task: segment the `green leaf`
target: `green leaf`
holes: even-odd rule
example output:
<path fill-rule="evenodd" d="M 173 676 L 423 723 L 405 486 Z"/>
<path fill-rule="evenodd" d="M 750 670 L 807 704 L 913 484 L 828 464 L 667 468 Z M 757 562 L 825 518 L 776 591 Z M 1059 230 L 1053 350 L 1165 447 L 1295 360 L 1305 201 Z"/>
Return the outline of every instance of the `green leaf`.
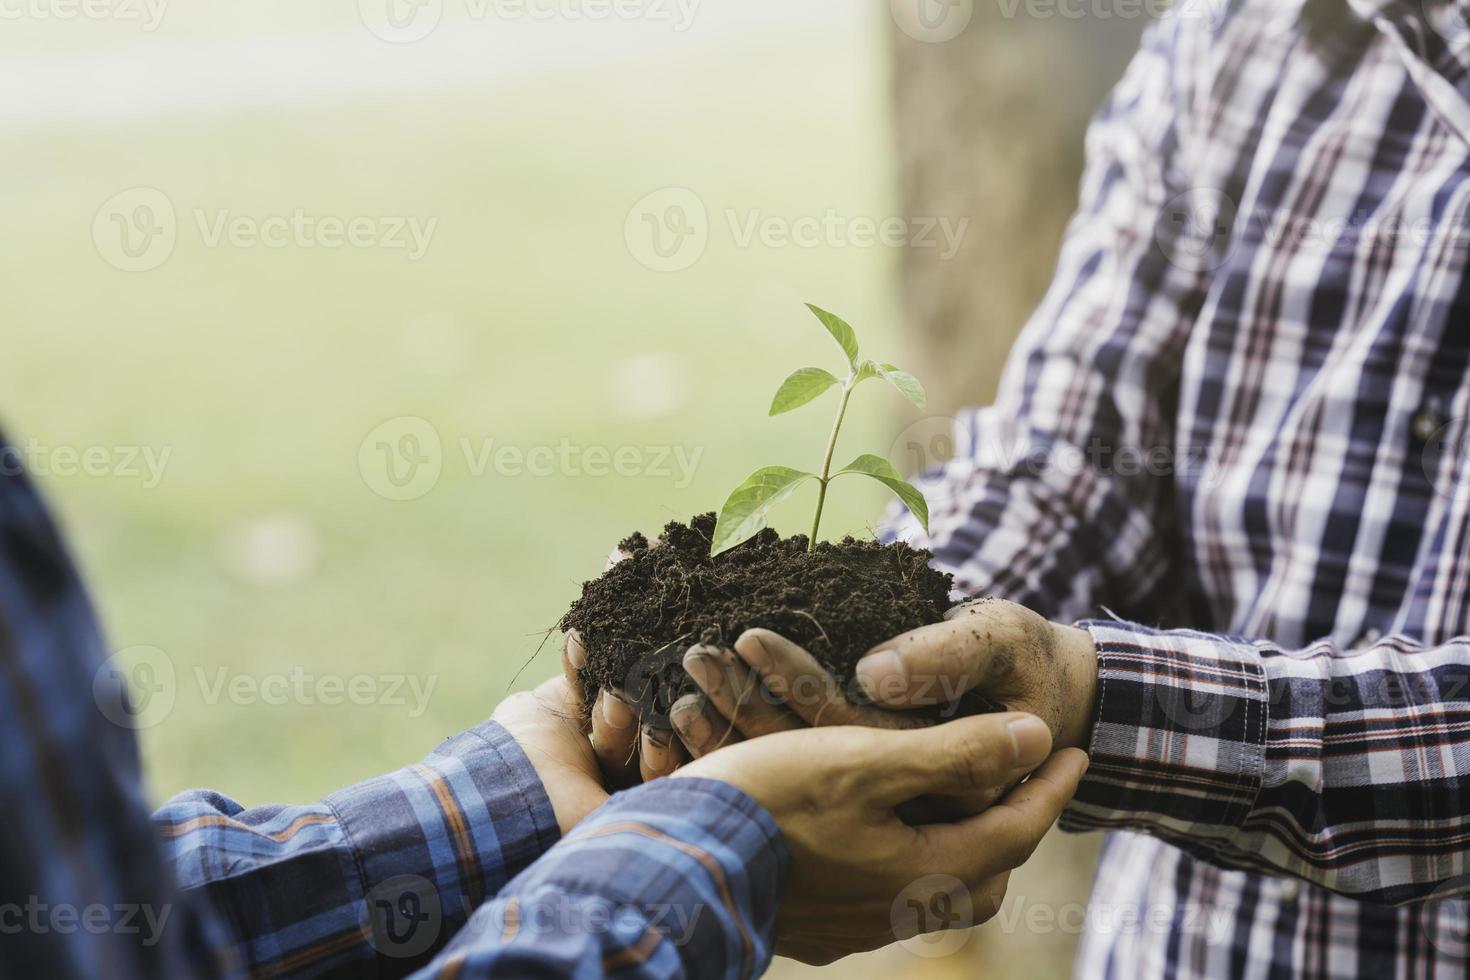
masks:
<path fill-rule="evenodd" d="M 888 486 L 903 502 L 919 520 L 927 533 L 929 516 L 927 503 L 923 495 L 918 489 L 902 479 L 899 473 L 886 459 L 870 454 L 860 456 L 833 476 L 853 473 L 868 476 Z"/>
<path fill-rule="evenodd" d="M 806 304 L 812 313 L 816 316 L 843 350 L 851 367 L 856 368 L 859 352 L 858 343 L 853 328 L 841 318 L 812 304 Z"/>
<path fill-rule="evenodd" d="M 864 360 L 857 366 L 855 376 L 853 382 L 854 385 L 868 379 L 880 377 L 882 373 L 880 366 L 871 360 Z"/>
<path fill-rule="evenodd" d="M 789 496 L 806 481 L 817 478 L 815 474 L 784 467 L 765 467 L 752 474 L 732 492 L 720 511 L 712 540 L 711 553 L 712 558 L 742 543 L 766 527 L 768 513 L 773 506 Z"/>
<path fill-rule="evenodd" d="M 912 374 L 898 369 L 895 365 L 886 363 L 879 366 L 882 375 L 896 388 L 918 407 L 923 409 L 926 405 L 926 393 L 921 383 Z"/>
<path fill-rule="evenodd" d="M 785 380 L 774 397 L 768 414 L 774 416 L 797 408 L 815 399 L 832 386 L 838 383 L 838 379 L 830 373 L 820 368 L 804 368 L 795 372 Z"/>

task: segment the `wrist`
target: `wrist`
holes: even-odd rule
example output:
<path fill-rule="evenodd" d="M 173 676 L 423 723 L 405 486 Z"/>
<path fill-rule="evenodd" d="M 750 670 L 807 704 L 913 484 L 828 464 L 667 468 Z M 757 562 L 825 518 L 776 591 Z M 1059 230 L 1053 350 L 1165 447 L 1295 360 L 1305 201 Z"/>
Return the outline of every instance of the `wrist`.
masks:
<path fill-rule="evenodd" d="M 1062 728 L 1055 745 L 1056 749 L 1069 748 L 1088 749 L 1091 743 L 1092 731 L 1096 714 L 1098 679 L 1098 654 L 1093 638 L 1087 630 L 1075 627 L 1057 625 L 1055 629 L 1063 667 L 1062 714 Z"/>

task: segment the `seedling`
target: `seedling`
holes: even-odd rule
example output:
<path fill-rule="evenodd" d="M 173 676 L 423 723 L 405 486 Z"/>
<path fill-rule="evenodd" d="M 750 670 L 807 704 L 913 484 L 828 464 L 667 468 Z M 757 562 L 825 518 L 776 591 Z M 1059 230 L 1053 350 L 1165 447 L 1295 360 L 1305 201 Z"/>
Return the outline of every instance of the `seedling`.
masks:
<path fill-rule="evenodd" d="M 928 508 L 922 492 L 904 480 L 887 460 L 872 454 L 861 455 L 835 473 L 831 469 L 835 448 L 853 390 L 865 380 L 881 377 L 922 409 L 925 405 L 924 388 L 914 376 L 890 364 L 861 359 L 854 328 L 838 316 L 807 303 L 807 306 L 845 353 L 848 371 L 842 379 L 823 369 L 810 367 L 797 370 L 783 382 L 770 405 L 769 416 L 779 415 L 810 403 L 834 386 L 840 386 L 840 400 L 819 474 L 780 466 L 765 467 L 754 472 L 732 492 L 719 513 L 712 539 L 712 557 L 743 543 L 765 528 L 770 510 L 810 480 L 818 480 L 818 493 L 808 549 L 815 547 L 829 484 L 839 476 L 850 474 L 864 475 L 886 485 L 910 510 L 928 531 Z"/>

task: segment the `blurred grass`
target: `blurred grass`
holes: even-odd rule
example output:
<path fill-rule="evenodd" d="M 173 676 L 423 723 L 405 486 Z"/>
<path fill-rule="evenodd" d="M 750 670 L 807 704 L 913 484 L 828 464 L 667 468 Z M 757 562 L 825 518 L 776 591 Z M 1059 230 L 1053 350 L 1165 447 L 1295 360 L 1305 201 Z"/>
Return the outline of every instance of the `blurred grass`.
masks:
<path fill-rule="evenodd" d="M 164 478 L 41 476 L 93 586 L 113 646 L 162 648 L 176 668 L 177 700 L 165 719 L 141 733 L 154 799 L 208 785 L 247 803 L 302 801 L 419 758 L 440 739 L 484 719 L 504 696 L 556 671 L 554 623 L 617 539 L 715 506 L 751 468 L 769 463 L 815 464 L 829 421 L 825 407 L 767 420 L 768 397 L 788 370 L 810 363 L 834 367 L 838 353 L 800 305 L 808 299 L 848 316 L 872 351 L 897 358 L 895 252 L 881 248 L 737 247 L 723 212 L 795 218 L 828 211 L 877 219 L 893 213 L 882 5 L 823 0 L 799 13 L 775 0 L 706 2 L 689 36 L 637 29 L 638 54 L 613 55 L 619 34 L 580 24 L 479 25 L 497 58 L 526 41 L 525 65 L 404 87 L 364 84 L 360 92 L 280 101 L 228 97 L 252 86 L 228 57 L 196 83 L 219 100 L 105 116 L 53 94 L 55 114 L 0 115 L 0 210 L 10 222 L 0 253 L 8 342 L 0 362 L 0 421 L 13 439 L 74 448 L 137 446 L 170 453 Z M 101 23 L 10 22 L 0 43 L 0 78 L 18 63 L 84 68 L 93 57 L 125 56 L 93 78 L 103 96 L 116 70 L 204 47 L 305 42 L 281 55 L 302 78 L 363 69 L 311 61 L 313 37 L 330 42 L 363 30 L 351 6 L 268 3 L 173 6 L 155 35 Z M 315 216 L 396 215 L 438 220 L 428 256 L 414 264 L 399 251 L 205 248 L 194 211 L 262 217 L 302 209 Z M 460 440 L 473 446 L 661 446 L 702 454 L 690 487 L 670 477 L 476 476 L 466 466 Z M 107 265 L 90 239 L 94 213 L 116 192 L 139 185 L 165 190 L 179 213 L 179 246 L 161 269 L 128 275 Z M 661 275 L 638 264 L 623 237 L 628 209 L 648 193 L 671 185 L 695 190 L 711 214 L 710 247 L 693 269 Z M 431 494 L 403 503 L 377 497 L 357 467 L 363 437 L 385 420 L 407 415 L 429 419 L 444 440 L 444 474 Z M 228 678 L 410 676 L 433 691 L 422 715 L 410 704 L 235 703 L 206 696 L 222 668 Z M 856 399 L 839 453 L 888 452 L 900 418 L 898 396 L 873 386 Z M 928 961 L 896 949 L 832 968 L 842 976 L 969 976 L 987 959 L 974 942 L 957 958 Z M 885 496 L 856 482 L 837 488 L 823 524 L 829 534 L 868 532 Z M 1026 937 L 993 963 L 1039 976 L 1064 973 L 1070 939 Z M 783 531 L 805 531 L 809 496 L 776 513 Z M 1042 865 L 1017 877 L 1027 896 L 1047 895 L 1052 870 Z M 592 58 L 536 60 L 567 37 Z M 385 69 L 405 52 L 383 45 L 370 53 Z M 775 974 L 807 975 L 787 962 Z"/>
<path fill-rule="evenodd" d="M 14 438 L 75 447 L 139 445 L 173 453 L 157 489 L 123 477 L 42 478 L 89 573 L 114 645 L 161 647 L 178 670 L 178 701 L 166 720 L 142 734 L 155 796 L 208 784 L 250 801 L 303 800 L 418 757 L 441 737 L 481 720 L 506 693 L 553 672 L 556 644 L 540 641 L 616 539 L 716 505 L 749 469 L 769 462 L 810 463 L 828 426 L 823 410 L 767 421 L 763 409 L 785 370 L 838 356 L 799 303 L 806 298 L 845 312 L 875 349 L 892 350 L 892 253 L 877 249 L 736 248 L 719 214 L 727 207 L 783 215 L 890 213 L 879 32 L 863 17 L 845 29 L 787 36 L 749 33 L 690 57 L 671 39 L 669 60 L 521 77 L 475 88 L 348 100 L 16 125 L 0 134 L 9 173 L 0 200 L 11 226 L 2 260 L 10 339 L 0 366 L 4 422 Z M 412 264 L 399 252 L 206 248 L 194 226 L 193 209 L 263 216 L 303 208 L 314 215 L 411 215 L 439 220 L 428 256 Z M 472 476 L 459 453 L 459 438 L 522 445 L 677 446 L 704 454 L 687 490 L 667 478 Z M 413 674 L 437 680 L 427 712 L 413 718 L 407 707 L 206 703 L 195 669 L 259 677 L 299 667 L 316 675 Z M 117 190 L 140 185 L 165 189 L 179 213 L 179 247 L 161 269 L 129 275 L 107 266 L 89 238 L 93 213 Z M 654 274 L 635 262 L 623 239 L 624 216 L 639 197 L 668 184 L 695 188 L 712 213 L 711 247 L 692 270 Z M 358 444 L 377 423 L 402 414 L 430 419 L 445 441 L 445 474 L 426 498 L 396 504 L 372 494 L 357 470 Z M 857 407 L 844 447 L 887 452 L 895 405 L 876 387 Z M 882 507 L 881 493 L 850 484 L 837 495 L 829 531 L 863 531 Z M 275 579 L 239 569 L 230 542 L 264 537 L 267 565 L 304 566 Z M 802 529 L 807 507 L 795 502 L 778 516 L 788 530 Z M 633 383 L 618 387 L 619 365 L 636 358 Z M 184 44 L 204 30 L 185 17 Z M 148 44 L 169 42 L 172 19 Z"/>

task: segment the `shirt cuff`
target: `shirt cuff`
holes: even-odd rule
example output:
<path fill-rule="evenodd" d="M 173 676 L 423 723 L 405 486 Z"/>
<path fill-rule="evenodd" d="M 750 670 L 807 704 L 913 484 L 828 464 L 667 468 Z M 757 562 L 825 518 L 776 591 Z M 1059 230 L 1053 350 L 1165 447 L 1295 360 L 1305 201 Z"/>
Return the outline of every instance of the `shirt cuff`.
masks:
<path fill-rule="evenodd" d="M 1237 828 L 1249 813 L 1262 787 L 1268 703 L 1266 677 L 1258 652 L 1250 644 L 1192 631 L 1162 631 L 1115 621 L 1086 621 L 1076 624 L 1090 632 L 1098 653 L 1097 713 L 1090 747 L 1091 765 L 1061 822 L 1063 830 L 1138 829 L 1208 838 L 1212 828 Z"/>
<path fill-rule="evenodd" d="M 550 800 L 531 763 L 511 734 L 492 720 L 448 739 L 419 763 L 335 793 L 324 800 L 337 816 L 354 856 L 368 915 L 379 905 L 396 909 L 405 902 L 437 911 L 433 930 L 416 930 L 411 947 L 393 948 L 397 931 L 374 924 L 373 944 L 381 955 L 417 958 L 446 941 L 481 903 L 497 895 L 508 882 L 554 845 L 561 835 Z M 422 933 L 436 932 L 435 941 L 424 948 Z"/>
<path fill-rule="evenodd" d="M 771 815 L 746 794 L 725 782 L 694 778 L 664 778 L 614 796 L 502 893 L 508 909 L 515 909 L 517 936 L 524 942 L 539 918 L 527 913 L 539 896 L 556 895 L 559 901 L 591 903 L 610 910 L 635 909 L 649 924 L 647 934 L 628 938 L 630 948 L 603 951 L 618 962 L 635 951 L 640 958 L 678 956 L 686 975 L 734 978 L 760 976 L 769 966 L 774 950 L 776 913 L 790 863 L 789 847 Z M 539 916 L 544 930 L 566 929 L 566 917 Z M 605 935 L 602 942 L 612 943 L 616 937 Z"/>

